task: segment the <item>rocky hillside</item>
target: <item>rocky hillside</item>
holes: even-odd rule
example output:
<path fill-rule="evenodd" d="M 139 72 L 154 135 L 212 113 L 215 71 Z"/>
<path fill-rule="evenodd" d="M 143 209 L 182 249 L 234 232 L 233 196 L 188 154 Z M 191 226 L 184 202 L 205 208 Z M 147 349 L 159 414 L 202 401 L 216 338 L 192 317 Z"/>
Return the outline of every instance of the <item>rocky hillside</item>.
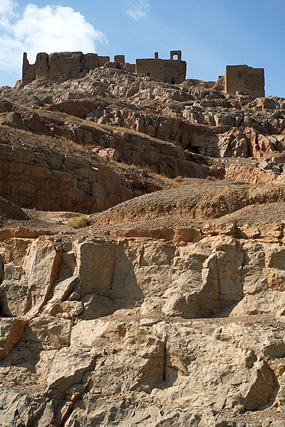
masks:
<path fill-rule="evenodd" d="M 62 82 L 36 80 L 24 87 L 0 89 L 0 317 L 0 426 L 104 426 L 283 427 L 285 420 L 285 173 L 285 100 L 280 98 L 254 98 L 244 95 L 228 95 L 204 82 L 188 80 L 178 85 L 169 85 L 107 66 L 96 69 L 81 79 Z"/>

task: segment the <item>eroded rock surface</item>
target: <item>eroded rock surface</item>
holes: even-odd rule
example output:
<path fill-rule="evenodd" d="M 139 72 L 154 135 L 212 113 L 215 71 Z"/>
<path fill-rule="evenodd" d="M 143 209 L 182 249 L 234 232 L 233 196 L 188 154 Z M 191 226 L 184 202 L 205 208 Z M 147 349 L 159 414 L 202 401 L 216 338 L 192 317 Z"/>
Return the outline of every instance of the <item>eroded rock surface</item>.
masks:
<path fill-rule="evenodd" d="M 285 367 L 284 288 L 285 248 L 283 238 L 271 237 L 269 242 L 261 236 L 251 237 L 223 234 L 218 226 L 215 233 L 201 234 L 198 241 L 190 242 L 142 237 L 93 237 L 43 236 L 32 239 L 13 238 L 2 243 L 3 276 L 0 287 L 1 303 L 1 343 L 2 425 L 154 425 L 221 425 L 233 425 L 232 415 L 249 425 L 246 420 L 253 410 L 257 417 L 281 419 L 284 414 L 283 375 Z"/>
<path fill-rule="evenodd" d="M 0 426 L 106 426 L 283 427 L 285 416 L 285 221 L 284 153 L 285 101 L 280 98 L 255 98 L 221 93 L 221 85 L 189 80 L 177 85 L 169 85 L 107 66 L 92 71 L 83 78 L 60 83 L 36 80 L 20 89 L 0 88 L 0 196 L 0 256 Z M 68 219 L 76 219 L 77 212 L 85 213 L 84 229 L 73 229 Z"/>
<path fill-rule="evenodd" d="M 284 99 L 276 97 L 253 98 L 247 95 L 232 95 L 221 92 L 219 87 L 211 87 L 205 82 L 188 80 L 178 85 L 172 85 L 152 80 L 147 77 L 108 67 L 99 67 L 80 79 L 73 79 L 58 83 L 48 80 L 36 80 L 22 88 L 14 89 L 3 89 L 0 94 L 0 123 L 15 128 L 49 135 L 70 140 L 90 148 L 112 149 L 117 151 L 121 162 L 147 168 L 156 173 L 162 173 L 171 178 L 178 176 L 204 178 L 209 175 L 221 178 L 237 179 L 248 182 L 284 182 L 283 168 L 284 162 L 282 155 L 284 150 L 285 104 Z M 232 169 L 232 158 L 255 159 L 251 164 L 251 173 L 246 172 L 248 167 Z"/>

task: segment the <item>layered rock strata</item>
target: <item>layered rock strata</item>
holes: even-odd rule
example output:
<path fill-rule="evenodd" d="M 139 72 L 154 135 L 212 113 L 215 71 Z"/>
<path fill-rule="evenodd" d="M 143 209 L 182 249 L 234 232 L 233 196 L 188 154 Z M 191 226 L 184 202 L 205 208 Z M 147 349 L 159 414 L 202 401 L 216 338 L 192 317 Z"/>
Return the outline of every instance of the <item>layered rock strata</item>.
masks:
<path fill-rule="evenodd" d="M 285 282 L 284 209 L 285 205 L 284 168 L 285 99 L 226 95 L 208 82 L 186 81 L 179 85 L 168 85 L 115 68 L 110 65 L 92 71 L 83 78 L 59 83 L 38 79 L 22 88 L 0 88 L 0 197 L 0 426 L 113 426 L 282 427 L 285 415 Z M 73 229 L 68 220 L 77 217 L 76 211 L 83 213 L 85 229 Z"/>

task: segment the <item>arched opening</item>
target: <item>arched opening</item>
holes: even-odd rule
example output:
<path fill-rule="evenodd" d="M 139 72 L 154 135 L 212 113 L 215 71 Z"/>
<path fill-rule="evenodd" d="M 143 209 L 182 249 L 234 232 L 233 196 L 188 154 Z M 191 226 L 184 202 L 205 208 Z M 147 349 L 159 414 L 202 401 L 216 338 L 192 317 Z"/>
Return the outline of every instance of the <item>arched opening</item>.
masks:
<path fill-rule="evenodd" d="M 176 50 L 174 51 L 170 51 L 170 59 L 173 60 L 177 60 L 181 61 L 182 57 L 182 53 L 181 50 Z"/>

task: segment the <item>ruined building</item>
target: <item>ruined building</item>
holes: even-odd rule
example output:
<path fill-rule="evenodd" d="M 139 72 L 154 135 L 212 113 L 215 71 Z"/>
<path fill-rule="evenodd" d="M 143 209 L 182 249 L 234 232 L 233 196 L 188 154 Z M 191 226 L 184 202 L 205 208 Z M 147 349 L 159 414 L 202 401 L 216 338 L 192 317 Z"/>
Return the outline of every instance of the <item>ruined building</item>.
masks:
<path fill-rule="evenodd" d="M 265 97 L 264 83 L 265 85 L 264 76 L 264 68 L 253 68 L 246 65 L 237 65 L 235 66 L 227 66 L 225 74 L 225 85 L 224 90 L 226 93 L 235 94 L 238 92 L 243 94 L 248 94 L 255 97 Z"/>
<path fill-rule="evenodd" d="M 174 84 L 174 83 L 178 84 L 184 81 L 186 77 L 186 62 L 181 59 L 182 55 L 181 50 L 177 51 L 170 51 L 170 60 L 159 59 L 158 52 L 155 52 L 154 59 L 136 59 L 136 72 L 140 74 L 144 74 L 153 78 L 165 82 Z"/>
<path fill-rule="evenodd" d="M 52 80 L 63 81 L 70 79 L 83 77 L 91 70 L 101 66 L 108 65 L 119 68 L 124 69 L 129 72 L 143 74 L 157 80 L 168 83 L 174 84 L 178 84 L 182 82 L 186 79 L 186 62 L 182 60 L 182 54 L 180 49 L 175 51 L 170 51 L 170 59 L 160 59 L 157 51 L 154 55 L 154 58 L 146 59 L 137 59 L 135 64 L 125 63 L 125 55 L 115 55 L 112 64 L 109 56 L 100 56 L 95 53 L 69 52 L 53 53 L 49 55 L 46 53 L 38 53 L 36 59 L 35 64 L 30 64 L 25 52 L 23 56 L 22 79 L 22 84 L 25 85 L 36 79 L 43 78 L 47 78 Z M 225 75 L 219 78 L 218 83 L 219 89 L 227 93 L 234 94 L 239 93 L 259 97 L 265 96 L 264 85 L 264 69 L 260 68 L 252 68 L 245 65 L 226 66 Z"/>
<path fill-rule="evenodd" d="M 38 78 L 49 78 L 53 80 L 58 80 L 63 81 L 69 79 L 82 77 L 89 71 L 110 62 L 110 56 L 99 56 L 95 53 L 84 54 L 81 52 L 63 52 L 61 53 L 53 53 L 49 55 L 46 53 L 38 53 L 35 64 L 30 64 L 27 58 L 26 52 L 23 56 L 22 83 L 25 85 Z M 135 64 L 125 63 L 125 55 L 118 55 L 114 56 L 114 63 L 120 64 L 126 71 L 143 74 L 168 83 L 180 83 L 184 81 L 186 77 L 186 62 L 181 60 L 182 55 L 181 51 L 170 51 L 170 60 L 159 59 L 157 52 L 154 59 L 137 59 Z"/>
<path fill-rule="evenodd" d="M 56 80 L 63 81 L 68 79 L 79 78 L 85 75 L 89 71 L 105 64 L 105 63 L 110 61 L 110 57 L 106 56 L 98 56 L 98 54 L 94 53 L 83 54 L 82 52 L 63 52 L 59 53 L 52 53 L 49 55 L 46 53 L 38 53 L 37 55 L 35 64 L 30 64 L 27 58 L 27 53 L 23 53 L 22 83 L 25 85 L 38 78 L 48 78 L 52 80 Z"/>

